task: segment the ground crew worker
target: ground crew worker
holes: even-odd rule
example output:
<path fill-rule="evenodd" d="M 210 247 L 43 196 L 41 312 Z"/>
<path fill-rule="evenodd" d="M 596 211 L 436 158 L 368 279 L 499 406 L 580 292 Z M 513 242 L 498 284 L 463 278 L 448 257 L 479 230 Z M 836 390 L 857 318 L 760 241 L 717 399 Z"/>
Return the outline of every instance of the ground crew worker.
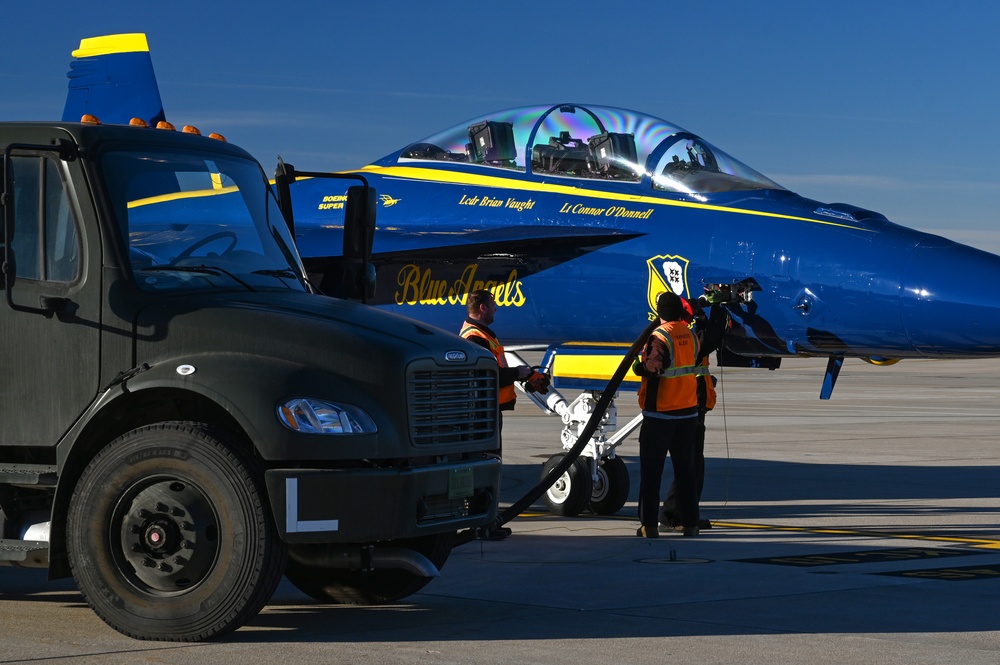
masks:
<path fill-rule="evenodd" d="M 688 322 L 699 343 L 699 353 L 696 361 L 699 371 L 696 375 L 698 391 L 698 425 L 694 451 L 697 493 L 699 504 L 704 486 L 705 468 L 704 454 L 706 430 L 705 424 L 707 412 L 713 409 L 717 400 L 715 388 L 716 380 L 709 372 L 709 355 L 721 345 L 728 314 L 720 306 L 711 307 L 711 316 L 707 317 L 700 302 L 691 304 L 683 299 L 685 310 L 690 310 L 691 322 L 687 321 L 688 317 L 682 314 L 682 319 Z M 675 530 L 683 530 L 676 506 L 676 483 L 672 481 L 659 514 L 660 526 Z M 712 525 L 708 519 L 699 519 L 699 529 L 710 529 Z"/>
<path fill-rule="evenodd" d="M 502 431 L 502 412 L 514 409 L 516 400 L 515 381 L 528 379 L 535 373 L 530 366 L 508 367 L 503 347 L 490 327 L 494 320 L 497 307 L 491 291 L 481 289 L 470 292 L 467 297 L 468 315 L 460 332 L 460 336 L 488 350 L 496 358 L 499 368 L 499 389 L 498 393 L 499 409 L 498 431 Z M 481 538 L 491 540 L 501 540 L 511 534 L 511 529 L 501 526 L 493 526 Z M 502 452 L 498 448 L 497 455 Z"/>
<path fill-rule="evenodd" d="M 707 412 L 713 409 L 716 403 L 715 378 L 709 373 L 709 356 L 705 355 L 698 364 L 697 384 L 698 404 L 697 429 L 694 448 L 694 457 L 696 492 L 699 504 L 704 486 L 705 468 L 705 459 L 704 455 L 706 432 L 705 423 Z M 658 517 L 661 526 L 674 530 L 683 530 L 678 512 L 676 500 L 677 488 L 676 478 L 670 485 Z M 709 529 L 713 526 L 709 520 L 699 518 L 698 529 Z"/>
<path fill-rule="evenodd" d="M 639 403 L 643 416 L 639 437 L 640 466 L 639 513 L 641 526 L 636 534 L 646 538 L 658 538 L 658 515 L 660 507 L 660 489 L 666 454 L 670 455 L 677 487 L 677 506 L 685 537 L 699 534 L 699 513 L 694 451 L 698 425 L 697 372 L 698 341 L 688 326 L 681 319 L 683 308 L 680 297 L 668 291 L 657 298 L 656 311 L 661 323 L 650 336 L 642 353 L 633 366 L 635 373 L 640 376 Z"/>
<path fill-rule="evenodd" d="M 497 308 L 493 294 L 487 290 L 476 290 L 469 293 L 467 300 L 468 316 L 460 332 L 460 336 L 489 350 L 497 360 L 499 367 L 499 390 L 498 397 L 500 412 L 514 409 L 516 398 L 514 382 L 527 380 L 534 371 L 528 366 L 508 367 L 503 348 L 495 334 L 489 327 L 494 321 Z"/>

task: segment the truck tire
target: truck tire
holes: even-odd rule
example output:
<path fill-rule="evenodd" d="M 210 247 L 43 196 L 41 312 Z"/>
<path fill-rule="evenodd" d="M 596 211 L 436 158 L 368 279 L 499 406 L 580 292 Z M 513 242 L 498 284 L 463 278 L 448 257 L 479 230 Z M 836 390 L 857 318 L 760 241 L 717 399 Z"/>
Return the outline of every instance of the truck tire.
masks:
<path fill-rule="evenodd" d="M 169 422 L 133 429 L 100 451 L 85 469 L 75 489 L 67 520 L 67 541 L 70 564 L 80 590 L 93 610 L 110 626 L 132 638 L 174 641 L 201 641 L 233 631 L 258 613 L 274 593 L 284 566 L 286 551 L 272 522 L 261 485 L 262 474 L 251 458 L 238 450 L 225 435 L 199 423 Z"/>
<path fill-rule="evenodd" d="M 589 458 L 578 457 L 569 468 L 545 493 L 544 500 L 549 508 L 550 512 L 556 515 L 574 517 L 579 515 L 590 503 L 592 492 L 592 481 Z M 565 457 L 566 453 L 557 453 L 551 457 L 543 464 L 541 477 L 545 478 Z"/>
<path fill-rule="evenodd" d="M 597 478 L 593 485 L 590 506 L 591 511 L 598 515 L 611 515 L 616 513 L 624 506 L 627 501 L 630 488 L 630 478 L 624 461 L 618 456 L 599 460 L 597 471 Z"/>
<path fill-rule="evenodd" d="M 289 557 L 284 575 L 295 587 L 312 598 L 324 603 L 359 605 L 390 603 L 404 598 L 420 590 L 433 579 L 416 575 L 408 571 L 399 569 L 376 569 L 369 572 L 353 569 L 309 566 Z M 399 547 L 413 549 L 428 558 L 438 569 L 442 568 L 449 557 L 453 544 L 453 534 L 449 533 L 388 542 L 385 547 Z"/>

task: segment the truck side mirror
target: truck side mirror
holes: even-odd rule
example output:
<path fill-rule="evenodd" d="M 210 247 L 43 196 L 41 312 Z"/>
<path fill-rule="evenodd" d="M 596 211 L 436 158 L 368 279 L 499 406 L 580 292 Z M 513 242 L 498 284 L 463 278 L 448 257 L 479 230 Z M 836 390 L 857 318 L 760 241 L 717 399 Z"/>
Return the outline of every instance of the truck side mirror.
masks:
<path fill-rule="evenodd" d="M 353 186 L 348 188 L 344 222 L 343 256 L 345 260 L 344 289 L 347 298 L 358 298 L 363 302 L 374 296 L 376 277 L 375 267 L 370 261 L 374 238 L 377 200 L 376 190 L 367 186 Z"/>
<path fill-rule="evenodd" d="M 375 227 L 376 192 L 374 188 L 363 186 L 353 186 L 348 189 L 345 210 L 345 225 L 343 251 L 345 257 L 353 259 L 368 259 L 372 251 Z"/>
<path fill-rule="evenodd" d="M 274 174 L 275 189 L 277 194 L 278 204 L 284 216 L 293 241 L 295 237 L 294 228 L 294 220 L 291 200 L 290 185 L 296 181 L 296 175 L 294 166 L 284 163 L 279 156 L 279 161 Z"/>

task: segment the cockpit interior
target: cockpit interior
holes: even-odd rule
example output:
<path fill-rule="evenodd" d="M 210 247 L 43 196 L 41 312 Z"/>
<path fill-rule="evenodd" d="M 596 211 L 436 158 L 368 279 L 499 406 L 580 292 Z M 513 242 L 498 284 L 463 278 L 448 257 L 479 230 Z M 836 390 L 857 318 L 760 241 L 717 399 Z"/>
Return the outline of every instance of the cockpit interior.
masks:
<path fill-rule="evenodd" d="M 767 189 L 782 189 L 779 185 L 693 134 L 664 120 L 632 111 L 612 107 L 572 104 L 525 107 L 498 112 L 464 123 L 407 146 L 394 157 L 397 163 L 429 160 L 512 170 L 542 178 L 579 178 L 606 182 L 645 183 L 654 190 L 684 194 Z"/>

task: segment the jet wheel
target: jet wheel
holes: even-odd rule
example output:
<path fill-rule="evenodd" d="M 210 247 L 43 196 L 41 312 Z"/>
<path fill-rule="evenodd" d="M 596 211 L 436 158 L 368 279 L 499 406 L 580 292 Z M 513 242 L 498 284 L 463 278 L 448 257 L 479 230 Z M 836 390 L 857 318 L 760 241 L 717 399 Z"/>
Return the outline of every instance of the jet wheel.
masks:
<path fill-rule="evenodd" d="M 617 513 L 626 503 L 630 489 L 630 480 L 627 467 L 620 457 L 602 458 L 599 462 L 590 500 L 590 509 L 597 515 L 609 515 Z"/>
<path fill-rule="evenodd" d="M 563 516 L 578 516 L 590 503 L 593 485 L 590 468 L 589 458 L 578 457 L 569 469 L 560 476 L 545 493 L 544 499 L 551 513 Z M 542 478 L 547 477 L 551 472 L 565 457 L 565 453 L 560 453 L 553 456 L 544 463 L 541 474 Z"/>

